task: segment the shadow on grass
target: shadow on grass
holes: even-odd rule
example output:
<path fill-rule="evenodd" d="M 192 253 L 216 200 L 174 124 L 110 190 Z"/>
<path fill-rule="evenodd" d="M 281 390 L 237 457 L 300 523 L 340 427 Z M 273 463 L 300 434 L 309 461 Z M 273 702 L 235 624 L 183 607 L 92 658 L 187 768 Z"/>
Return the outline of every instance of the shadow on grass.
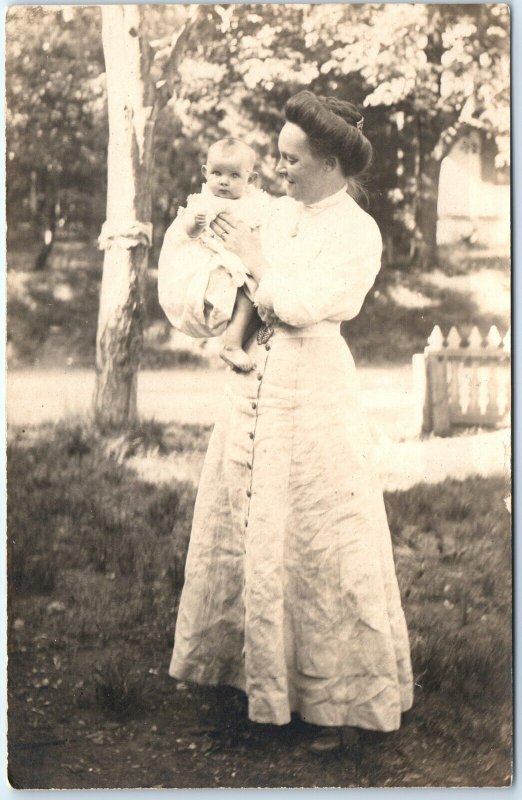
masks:
<path fill-rule="evenodd" d="M 360 314 L 353 320 L 342 323 L 342 331 L 358 363 L 400 363 L 409 362 L 413 354 L 423 352 L 427 339 L 435 325 L 439 325 L 446 335 L 453 324 L 466 336 L 475 324 L 485 336 L 491 325 L 496 325 L 503 334 L 509 325 L 504 313 L 489 313 L 481 310 L 471 295 L 445 287 L 438 287 L 426 282 L 422 276 L 414 273 L 382 272 L 379 276 L 374 288 L 366 298 Z M 419 297 L 419 307 L 408 307 L 395 301 L 391 290 L 401 285 Z M 422 306 L 423 300 L 430 304 Z"/>
<path fill-rule="evenodd" d="M 10 254 L 9 262 L 12 266 L 8 274 L 8 321 L 9 361 L 14 366 L 34 365 L 43 366 L 54 366 L 64 363 L 87 367 L 94 366 L 96 333 L 102 272 L 101 253 L 92 245 L 86 243 L 76 250 L 62 267 L 59 252 L 54 251 L 48 268 L 41 272 L 27 271 L 28 259 L 25 251 L 16 251 Z M 153 369 L 199 366 L 206 362 L 200 354 L 185 350 L 171 350 L 151 341 L 145 345 L 141 362 L 142 368 Z M 155 271 L 147 274 L 145 302 L 145 318 L 148 325 L 160 321 L 165 323 L 166 329 L 170 328 L 158 303 Z"/>

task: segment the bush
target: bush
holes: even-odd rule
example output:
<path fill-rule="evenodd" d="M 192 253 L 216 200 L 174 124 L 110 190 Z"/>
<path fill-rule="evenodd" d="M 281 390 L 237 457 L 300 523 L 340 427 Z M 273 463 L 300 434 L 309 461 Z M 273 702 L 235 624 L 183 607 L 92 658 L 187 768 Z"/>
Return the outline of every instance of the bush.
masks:
<path fill-rule="evenodd" d="M 101 666 L 97 668 L 93 676 L 95 701 L 100 708 L 121 720 L 128 719 L 144 708 L 143 684 L 137 677 L 133 676 L 128 664 L 124 662 L 123 658 L 117 658 L 113 656 L 104 662 Z"/>

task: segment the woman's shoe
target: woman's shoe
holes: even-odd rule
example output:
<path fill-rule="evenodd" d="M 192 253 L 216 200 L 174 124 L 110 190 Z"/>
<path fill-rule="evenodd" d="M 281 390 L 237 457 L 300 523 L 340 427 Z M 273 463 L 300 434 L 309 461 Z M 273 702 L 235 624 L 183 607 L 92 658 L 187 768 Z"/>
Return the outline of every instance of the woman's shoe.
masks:
<path fill-rule="evenodd" d="M 310 751 L 317 754 L 332 752 L 342 748 L 342 742 L 341 729 L 338 727 L 322 727 L 310 746 Z"/>
<path fill-rule="evenodd" d="M 317 754 L 321 754 L 331 752 L 342 749 L 350 749 L 355 747 L 358 743 L 358 732 L 354 728 L 347 726 L 332 726 L 330 727 L 322 727 L 314 740 L 310 746 L 310 751 Z"/>

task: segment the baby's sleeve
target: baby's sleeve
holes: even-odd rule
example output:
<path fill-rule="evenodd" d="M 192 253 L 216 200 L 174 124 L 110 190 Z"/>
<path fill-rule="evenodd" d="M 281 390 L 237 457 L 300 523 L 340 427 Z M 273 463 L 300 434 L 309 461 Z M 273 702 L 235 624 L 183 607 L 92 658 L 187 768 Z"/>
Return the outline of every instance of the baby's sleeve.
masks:
<path fill-rule="evenodd" d="M 220 335 L 225 329 L 228 319 L 214 310 L 214 304 L 207 296 L 209 280 L 209 268 L 205 269 L 201 261 L 201 252 L 199 242 L 179 235 L 179 221 L 178 217 L 166 232 L 158 263 L 158 295 L 160 304 L 169 320 L 174 327 L 187 335 L 197 338 L 206 338 Z"/>

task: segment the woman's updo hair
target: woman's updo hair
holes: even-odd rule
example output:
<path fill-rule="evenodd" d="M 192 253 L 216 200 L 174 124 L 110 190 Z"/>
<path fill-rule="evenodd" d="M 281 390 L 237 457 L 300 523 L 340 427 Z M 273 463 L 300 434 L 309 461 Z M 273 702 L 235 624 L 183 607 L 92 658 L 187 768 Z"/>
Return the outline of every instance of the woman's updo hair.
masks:
<path fill-rule="evenodd" d="M 369 166 L 372 156 L 372 146 L 362 131 L 363 116 L 352 103 L 329 96 L 316 95 L 310 91 L 304 90 L 289 98 L 285 106 L 285 116 L 287 121 L 300 127 L 307 135 L 311 151 L 318 157 L 336 156 L 344 176 L 350 178 L 360 175 Z"/>

